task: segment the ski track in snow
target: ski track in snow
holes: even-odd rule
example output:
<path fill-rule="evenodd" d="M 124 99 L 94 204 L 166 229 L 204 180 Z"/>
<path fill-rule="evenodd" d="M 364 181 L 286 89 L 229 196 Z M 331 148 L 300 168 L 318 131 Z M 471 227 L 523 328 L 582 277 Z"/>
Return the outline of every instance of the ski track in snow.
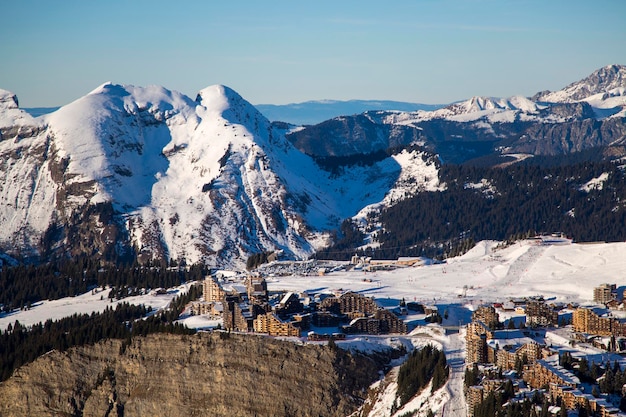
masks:
<path fill-rule="evenodd" d="M 525 252 L 512 263 L 505 277 L 498 284 L 499 286 L 510 287 L 515 283 L 522 283 L 524 276 L 532 265 L 536 263 L 539 257 L 543 254 L 545 247 L 537 246 L 530 246 L 526 252 Z"/>

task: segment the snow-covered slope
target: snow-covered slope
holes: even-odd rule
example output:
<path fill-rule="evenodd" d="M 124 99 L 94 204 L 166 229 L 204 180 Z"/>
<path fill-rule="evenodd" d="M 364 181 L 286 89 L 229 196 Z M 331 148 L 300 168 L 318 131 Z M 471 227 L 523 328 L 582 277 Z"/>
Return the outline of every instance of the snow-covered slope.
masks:
<path fill-rule="evenodd" d="M 598 118 L 615 117 L 626 117 L 626 98 L 624 92 L 626 88 L 626 66 L 622 65 L 609 65 L 595 71 L 587 77 L 571 84 L 558 91 L 553 92 L 547 91 L 539 93 L 533 97 L 534 100 L 549 103 L 571 103 L 584 101 L 590 104 L 594 109 Z"/>
<path fill-rule="evenodd" d="M 328 243 L 330 232 L 344 218 L 355 215 L 364 206 L 379 202 L 397 186 L 405 187 L 399 179 L 406 170 L 413 171 L 426 163 L 414 153 L 414 158 L 388 158 L 368 166 L 354 166 L 332 176 L 285 139 L 285 133 L 274 126 L 249 103 L 228 87 L 217 85 L 201 90 L 195 100 L 159 86 L 139 87 L 105 83 L 85 96 L 45 116 L 34 118 L 17 108 L 17 98 L 3 91 L 0 112 L 2 135 L 0 147 L 2 185 L 0 191 L 0 220 L 7 226 L 0 231 L 0 242 L 6 251 L 16 248 L 31 256 L 89 253 L 112 257 L 136 254 L 148 258 L 183 259 L 189 262 L 203 261 L 215 265 L 241 265 L 249 254 L 267 250 L 281 250 L 293 257 L 307 257 L 317 247 Z"/>
<path fill-rule="evenodd" d="M 487 119 L 491 121 L 512 122 L 519 118 L 528 119 L 537 119 L 537 115 L 540 109 L 544 109 L 547 106 L 541 106 L 527 98 L 522 96 L 515 96 L 507 98 L 481 97 L 477 96 L 465 101 L 455 103 L 441 109 L 430 112 L 421 112 L 417 114 L 417 120 L 446 119 L 451 121 L 462 122 L 474 121 L 480 119 Z"/>

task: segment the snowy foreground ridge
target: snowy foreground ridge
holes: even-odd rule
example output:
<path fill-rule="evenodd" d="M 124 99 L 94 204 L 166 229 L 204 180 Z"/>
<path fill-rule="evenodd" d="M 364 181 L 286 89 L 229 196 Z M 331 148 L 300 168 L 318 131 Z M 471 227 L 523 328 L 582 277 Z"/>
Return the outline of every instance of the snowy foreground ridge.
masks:
<path fill-rule="evenodd" d="M 438 415 L 465 417 L 466 408 L 463 390 L 465 347 L 463 325 L 469 322 L 472 313 L 478 306 L 493 302 L 503 302 L 512 298 L 542 295 L 551 302 L 590 305 L 594 288 L 606 282 L 616 283 L 626 268 L 626 243 L 570 244 L 566 241 L 555 244 L 540 244 L 535 241 L 523 241 L 505 248 L 499 248 L 499 242 L 483 241 L 463 256 L 450 259 L 445 263 L 374 272 L 340 270 L 316 277 L 297 275 L 268 278 L 268 290 L 273 291 L 306 291 L 314 293 L 350 290 L 374 297 L 379 305 L 389 308 L 397 306 L 402 299 L 436 306 L 440 312 L 448 312 L 441 326 L 424 323 L 423 316 L 410 314 L 405 317 L 411 330 L 408 335 L 378 336 L 353 336 L 337 343 L 343 348 L 358 350 L 373 350 L 385 345 L 403 344 L 409 348 L 431 344 L 444 349 L 451 369 L 449 383 L 431 395 L 429 388 L 397 411 L 396 415 L 419 409 L 418 416 L 426 416 L 429 408 Z M 104 301 L 100 301 L 101 293 L 90 294 L 37 304 L 32 309 L 0 317 L 0 330 L 17 320 L 28 325 L 69 314 L 104 310 L 109 304 L 104 292 Z M 387 380 L 379 382 L 379 394 L 369 416 L 388 416 L 395 394 L 395 385 Z M 145 303 L 157 309 L 165 307 L 173 297 L 188 287 L 180 287 L 162 295 L 151 294 L 124 300 L 134 303 Z M 206 328 L 217 324 L 200 316 L 182 317 L 183 322 L 191 327 Z M 559 340 L 553 339 L 550 344 L 558 345 Z"/>

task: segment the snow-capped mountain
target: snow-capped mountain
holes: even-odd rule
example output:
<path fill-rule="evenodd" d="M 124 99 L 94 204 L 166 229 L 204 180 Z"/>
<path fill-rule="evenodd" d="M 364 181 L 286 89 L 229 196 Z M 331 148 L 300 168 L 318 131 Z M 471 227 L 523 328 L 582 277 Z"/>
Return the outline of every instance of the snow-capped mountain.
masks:
<path fill-rule="evenodd" d="M 49 258 L 76 255 L 94 255 L 109 259 L 137 256 L 141 259 L 182 259 L 214 265 L 242 265 L 248 255 L 267 250 L 282 250 L 288 257 L 303 258 L 329 243 L 341 221 L 394 203 L 417 192 L 439 189 L 434 153 L 445 162 L 461 162 L 484 157 L 511 155 L 555 155 L 595 149 L 615 159 L 626 155 L 626 119 L 624 115 L 624 67 L 610 65 L 584 80 L 586 95 L 581 101 L 564 91 L 584 91 L 571 85 L 562 90 L 562 103 L 516 96 L 504 99 L 477 97 L 432 111 L 372 111 L 353 116 L 341 116 L 314 126 L 296 128 L 285 123 L 271 123 L 253 106 L 228 87 L 212 86 L 200 91 L 195 99 L 158 86 L 138 87 L 106 83 L 81 98 L 46 115 L 34 117 L 19 108 L 16 96 L 6 90 L 0 90 L 0 250 L 17 257 Z"/>
<path fill-rule="evenodd" d="M 302 258 L 329 242 L 330 233 L 344 218 L 353 216 L 365 206 L 382 201 L 391 189 L 406 187 L 409 194 L 415 186 L 406 184 L 404 170 L 423 172 L 418 182 L 426 182 L 425 187 L 436 187 L 436 164 L 426 163 L 417 151 L 406 151 L 365 166 L 354 166 L 332 174 L 321 169 L 312 158 L 299 151 L 285 139 L 285 131 L 272 124 L 253 106 L 228 87 L 212 86 L 200 91 L 195 100 L 162 87 L 136 87 L 105 83 L 80 99 L 44 116 L 35 119 L 18 108 L 15 96 L 3 90 L 0 111 L 0 177 L 0 220 L 4 226 L 0 232 L 0 242 L 4 251 L 22 256 L 45 257 L 86 254 L 112 258 L 137 255 L 141 258 L 183 259 L 189 262 L 201 261 L 215 265 L 241 265 L 250 254 L 266 250 L 281 250 L 289 256 Z"/>
<path fill-rule="evenodd" d="M 579 81 L 572 83 L 560 90 L 555 92 L 545 91 L 538 93 L 531 98 L 535 101 L 548 102 L 574 102 L 584 100 L 592 96 L 609 92 L 612 90 L 626 87 L 626 66 L 622 65 L 609 65 L 595 71 L 587 77 Z"/>
<path fill-rule="evenodd" d="M 531 98 L 516 96 L 507 98 L 475 97 L 432 111 L 370 111 L 361 115 L 340 117 L 289 133 L 288 139 L 300 149 L 314 155 L 357 153 L 360 148 L 364 153 L 417 142 L 438 154 L 447 162 L 462 162 L 481 157 L 514 154 L 547 155 L 561 155 L 593 148 L 612 147 L 605 152 L 612 157 L 626 156 L 626 76 L 626 66 L 612 65 L 600 69 L 580 82 L 574 83 L 557 92 L 539 93 Z"/>
<path fill-rule="evenodd" d="M 585 102 L 590 104 L 596 113 L 597 118 L 620 117 L 626 117 L 626 66 L 622 65 L 611 65 L 598 69 L 589 76 L 577 82 L 572 83 L 561 90 L 554 92 L 547 91 L 538 93 L 532 99 L 539 102 L 556 103 L 562 103 Z"/>

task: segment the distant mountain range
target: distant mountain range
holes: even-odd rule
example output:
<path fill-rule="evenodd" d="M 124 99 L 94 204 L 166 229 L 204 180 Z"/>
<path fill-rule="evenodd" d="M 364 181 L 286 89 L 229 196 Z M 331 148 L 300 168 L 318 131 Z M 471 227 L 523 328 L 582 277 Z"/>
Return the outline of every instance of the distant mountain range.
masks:
<path fill-rule="evenodd" d="M 441 157 L 443 161 L 457 163 L 489 157 L 511 155 L 564 155 L 594 148 L 609 158 L 626 157 L 626 66 L 610 65 L 596 71 L 588 77 L 557 92 L 542 92 L 531 98 L 516 96 L 508 98 L 475 97 L 432 111 L 419 110 L 411 112 L 389 111 L 370 111 L 357 115 L 339 117 L 291 132 L 287 137 L 296 147 L 311 155 L 325 156 L 367 153 L 416 142 Z"/>
<path fill-rule="evenodd" d="M 435 110 L 444 106 L 384 100 L 349 100 L 345 101 L 331 100 L 319 100 L 281 105 L 269 104 L 258 104 L 254 106 L 271 121 L 280 121 L 298 125 L 310 125 L 319 123 L 338 116 L 359 114 L 371 110 L 395 110 L 402 111 Z M 59 109 L 59 107 L 38 107 L 36 108 L 24 108 L 28 113 L 35 117 L 51 113 Z"/>
<path fill-rule="evenodd" d="M 258 104 L 254 106 L 271 121 L 280 121 L 298 125 L 310 125 L 319 123 L 332 118 L 344 115 L 353 115 L 374 110 L 394 110 L 407 112 L 421 110 L 431 111 L 443 107 L 443 105 L 434 105 L 404 102 L 381 100 L 351 100 L 347 101 L 327 100 L 311 101 L 281 105 L 267 104 Z"/>
<path fill-rule="evenodd" d="M 438 176 L 440 161 L 495 164 L 537 155 L 566 155 L 594 148 L 602 158 L 613 159 L 626 156 L 625 66 L 611 65 L 556 93 L 542 92 L 532 98 L 518 97 L 502 98 L 476 97 L 438 109 L 404 111 L 400 109 L 371 110 L 357 115 L 352 104 L 373 102 L 349 102 L 352 115 L 339 116 L 312 126 L 269 121 L 261 112 L 228 87 L 216 85 L 201 90 L 195 99 L 159 86 L 141 87 L 105 83 L 78 100 L 37 118 L 18 107 L 16 95 L 0 89 L 0 244 L 0 250 L 17 258 L 37 260 L 86 255 L 107 259 L 174 259 L 220 266 L 242 267 L 250 254 L 277 249 L 287 257 L 304 258 L 334 242 L 343 219 L 358 217 L 367 229 L 369 214 L 420 193 L 445 189 Z M 345 104 L 317 103 L 338 109 Z"/>

